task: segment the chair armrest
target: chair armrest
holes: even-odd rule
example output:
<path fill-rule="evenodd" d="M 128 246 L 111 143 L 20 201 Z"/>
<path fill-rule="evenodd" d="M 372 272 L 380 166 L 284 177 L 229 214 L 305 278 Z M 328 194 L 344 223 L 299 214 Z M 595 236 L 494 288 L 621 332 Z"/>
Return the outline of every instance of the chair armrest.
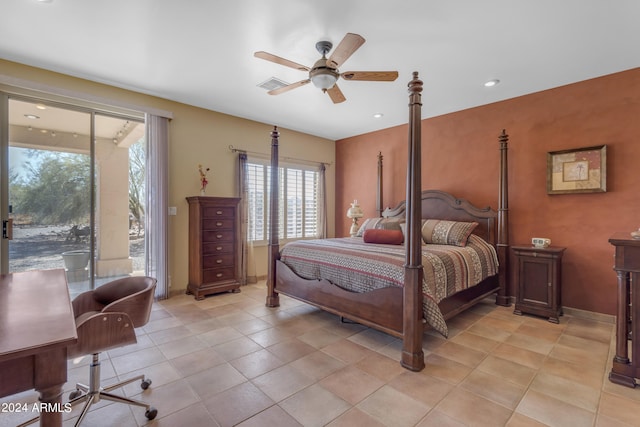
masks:
<path fill-rule="evenodd" d="M 72 304 L 73 309 L 75 318 L 87 312 L 97 311 L 101 311 L 104 305 L 96 301 L 93 295 L 93 291 L 87 291 L 82 293 L 73 299 Z"/>
<path fill-rule="evenodd" d="M 86 313 L 76 319 L 76 324 L 78 340 L 75 345 L 68 347 L 68 357 L 76 357 L 82 355 L 98 353 L 110 349 L 136 343 L 137 342 L 133 324 L 127 313 L 117 312 L 95 312 L 93 313 Z"/>
<path fill-rule="evenodd" d="M 105 306 L 102 310 L 104 312 L 122 312 L 127 313 L 136 328 L 143 326 L 148 322 L 154 298 L 154 292 L 155 286 L 154 286 L 117 300 Z"/>

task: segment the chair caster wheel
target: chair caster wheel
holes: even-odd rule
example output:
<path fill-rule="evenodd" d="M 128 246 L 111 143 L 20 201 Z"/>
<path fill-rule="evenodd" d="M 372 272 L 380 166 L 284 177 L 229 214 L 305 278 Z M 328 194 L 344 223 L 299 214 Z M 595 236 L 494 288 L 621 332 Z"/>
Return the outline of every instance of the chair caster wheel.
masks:
<path fill-rule="evenodd" d="M 73 400 L 81 396 L 82 394 L 83 393 L 79 390 L 73 390 L 69 395 L 69 400 Z"/>
<path fill-rule="evenodd" d="M 148 389 L 152 382 L 150 379 L 146 379 L 141 382 L 141 388 L 144 390 Z"/>
<path fill-rule="evenodd" d="M 153 420 L 157 415 L 157 409 L 150 407 L 145 413 L 146 418 L 149 420 Z"/>

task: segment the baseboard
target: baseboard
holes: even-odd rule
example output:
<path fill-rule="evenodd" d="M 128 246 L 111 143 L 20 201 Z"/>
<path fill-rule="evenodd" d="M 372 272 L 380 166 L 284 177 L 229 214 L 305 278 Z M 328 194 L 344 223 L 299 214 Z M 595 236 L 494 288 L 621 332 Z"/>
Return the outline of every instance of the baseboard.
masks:
<path fill-rule="evenodd" d="M 616 316 L 574 308 L 570 307 L 563 306 L 562 309 L 564 314 L 583 319 L 589 320 L 593 320 L 612 324 L 616 324 Z M 515 305 L 515 296 L 510 296 L 510 304 Z"/>
<path fill-rule="evenodd" d="M 562 307 L 564 314 L 566 314 L 578 318 L 598 321 L 606 323 L 615 324 L 616 322 L 616 316 L 579 309 L 575 308 L 567 307 Z"/>
<path fill-rule="evenodd" d="M 169 298 L 179 295 L 184 295 L 186 291 L 186 289 L 177 289 L 173 290 L 170 290 L 169 293 Z"/>

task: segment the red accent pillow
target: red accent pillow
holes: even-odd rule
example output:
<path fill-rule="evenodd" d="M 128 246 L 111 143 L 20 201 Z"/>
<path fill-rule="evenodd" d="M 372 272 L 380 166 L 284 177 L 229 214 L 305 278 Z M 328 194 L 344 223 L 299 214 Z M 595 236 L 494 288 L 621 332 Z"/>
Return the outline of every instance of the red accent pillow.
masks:
<path fill-rule="evenodd" d="M 363 235 L 363 239 L 365 243 L 371 243 L 386 244 L 399 245 L 403 243 L 404 238 L 403 234 L 401 230 L 373 229 L 365 229 Z"/>

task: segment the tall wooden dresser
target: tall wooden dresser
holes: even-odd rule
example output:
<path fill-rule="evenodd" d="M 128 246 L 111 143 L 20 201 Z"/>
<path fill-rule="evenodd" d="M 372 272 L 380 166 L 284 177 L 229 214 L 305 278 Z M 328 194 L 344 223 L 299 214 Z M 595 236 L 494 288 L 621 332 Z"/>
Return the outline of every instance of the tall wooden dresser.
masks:
<path fill-rule="evenodd" d="M 615 248 L 614 267 L 617 277 L 617 308 L 616 331 L 616 353 L 612 363 L 612 368 L 609 374 L 609 381 L 632 388 L 636 387 L 636 379 L 640 378 L 640 245 L 640 239 L 631 238 L 629 233 L 619 232 L 610 237 L 609 241 Z"/>
<path fill-rule="evenodd" d="M 195 295 L 196 300 L 202 300 L 206 295 L 228 291 L 239 292 L 240 282 L 239 250 L 240 228 L 238 211 L 240 198 L 214 197 L 199 196 L 186 198 L 189 204 L 189 280 L 186 293 Z"/>

